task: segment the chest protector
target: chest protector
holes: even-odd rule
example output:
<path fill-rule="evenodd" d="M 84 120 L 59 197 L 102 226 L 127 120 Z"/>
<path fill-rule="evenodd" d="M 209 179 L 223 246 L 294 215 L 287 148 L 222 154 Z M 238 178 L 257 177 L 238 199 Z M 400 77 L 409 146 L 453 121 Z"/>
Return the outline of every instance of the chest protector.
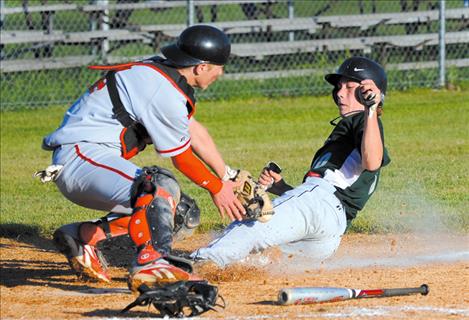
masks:
<path fill-rule="evenodd" d="M 178 73 L 176 69 L 165 64 L 165 60 L 159 57 L 154 58 L 140 62 L 135 62 L 123 64 L 107 66 L 90 66 L 89 69 L 100 70 L 107 70 L 105 77 L 106 81 L 106 85 L 113 107 L 113 112 L 115 117 L 124 127 L 120 134 L 121 150 L 122 158 L 129 159 L 145 149 L 146 145 L 152 144 L 152 140 L 143 124 L 133 119 L 124 106 L 118 92 L 115 76 L 116 72 L 129 69 L 133 66 L 147 66 L 160 73 L 179 91 L 184 95 L 187 101 L 186 106 L 188 113 L 188 117 L 192 116 L 195 110 L 195 101 L 193 88 L 187 84 L 186 79 Z"/>

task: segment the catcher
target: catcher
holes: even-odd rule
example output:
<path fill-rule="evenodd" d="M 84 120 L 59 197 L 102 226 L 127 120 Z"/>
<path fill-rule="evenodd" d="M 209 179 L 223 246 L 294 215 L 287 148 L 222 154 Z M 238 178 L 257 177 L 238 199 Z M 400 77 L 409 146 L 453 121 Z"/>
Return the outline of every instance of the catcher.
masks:
<path fill-rule="evenodd" d="M 334 128 L 322 147 L 317 151 L 301 185 L 294 188 L 282 179 L 279 168 L 272 167 L 264 169 L 258 181 L 270 192 L 280 196 L 273 201 L 275 215 L 267 223 L 251 222 L 234 222 L 216 239 L 206 247 L 197 250 L 190 256 L 196 260 L 210 260 L 221 266 L 243 259 L 252 252 L 279 245 L 283 251 L 296 253 L 301 252 L 306 257 L 321 261 L 332 255 L 338 247 L 348 224 L 353 220 L 377 188 L 381 168 L 390 162 L 384 143 L 383 127 L 380 118 L 387 86 L 387 78 L 384 69 L 374 61 L 363 57 L 352 57 L 344 61 L 336 73 L 326 75 L 325 79 L 333 86 L 332 97 L 339 111 L 339 116 L 330 122 Z"/>
<path fill-rule="evenodd" d="M 113 66 L 97 66 L 93 68 L 107 71 L 106 75 L 98 81 L 69 108 L 60 127 L 44 139 L 43 148 L 52 151 L 52 165 L 38 173 L 42 181 L 53 181 L 66 198 L 81 206 L 110 213 L 101 219 L 65 225 L 55 232 L 54 239 L 59 249 L 67 258 L 72 269 L 81 277 L 107 282 L 111 280 L 97 244 L 106 239 L 128 234 L 138 249 L 130 271 L 129 287 L 135 291 L 142 282 L 151 285 L 158 283 L 192 279 L 190 263 L 171 255 L 173 232 L 196 227 L 199 220 L 199 210 L 191 199 L 181 194 L 179 184 L 169 170 L 157 167 L 141 168 L 129 160 L 151 143 L 156 152 L 163 157 L 170 157 L 174 166 L 193 182 L 209 192 L 222 217 L 226 215 L 232 220 L 242 220 L 246 211 L 233 192 L 236 183 L 230 180 L 230 172 L 206 128 L 194 119 L 195 107 L 194 88 L 206 89 L 221 75 L 230 55 L 230 40 L 221 30 L 210 26 L 198 25 L 188 28 L 182 32 L 177 42 L 161 49 L 166 58 L 156 56 L 143 61 Z"/>

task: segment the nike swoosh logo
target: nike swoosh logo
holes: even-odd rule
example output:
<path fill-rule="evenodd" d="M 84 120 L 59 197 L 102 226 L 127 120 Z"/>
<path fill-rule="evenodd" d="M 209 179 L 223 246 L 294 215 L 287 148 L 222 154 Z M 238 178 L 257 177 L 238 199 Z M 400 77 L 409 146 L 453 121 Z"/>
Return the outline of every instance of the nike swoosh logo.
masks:
<path fill-rule="evenodd" d="M 355 67 L 354 70 L 356 72 L 360 71 L 364 71 L 364 69 L 360 69 Z"/>

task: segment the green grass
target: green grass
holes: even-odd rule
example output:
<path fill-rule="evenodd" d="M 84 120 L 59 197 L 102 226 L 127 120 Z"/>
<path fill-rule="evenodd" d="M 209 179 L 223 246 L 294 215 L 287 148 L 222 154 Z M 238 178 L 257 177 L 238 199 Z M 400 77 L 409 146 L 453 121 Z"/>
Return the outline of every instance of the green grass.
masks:
<path fill-rule="evenodd" d="M 393 162 L 383 170 L 381 182 L 377 192 L 352 225 L 351 232 L 394 232 L 420 230 L 430 231 L 447 229 L 463 232 L 469 232 L 469 216 L 467 207 L 469 203 L 469 171 L 467 165 L 469 161 L 468 123 L 469 123 L 468 91 L 435 91 L 428 88 L 403 92 L 389 92 L 383 119 L 386 135 L 386 144 Z M 256 174 L 268 160 L 275 160 L 283 167 L 286 180 L 295 185 L 299 183 L 308 167 L 314 153 L 322 144 L 331 129 L 328 121 L 337 115 L 330 97 L 264 98 L 255 98 L 224 101 L 204 101 L 198 103 L 197 118 L 208 127 L 227 163 L 234 167 L 242 167 Z M 49 236 L 54 229 L 64 223 L 100 217 L 104 214 L 79 207 L 65 199 L 53 184 L 43 184 L 31 177 L 34 171 L 46 167 L 50 161 L 50 153 L 40 149 L 42 137 L 58 126 L 66 106 L 34 110 L 7 111 L 1 113 L 1 221 L 0 234 L 10 236 L 29 232 Z M 207 192 L 195 186 L 178 173 L 178 177 L 184 191 L 195 197 L 202 211 L 201 232 L 220 227 L 221 222 Z M 171 168 L 170 162 L 157 156 L 149 147 L 145 152 L 135 158 L 135 162 L 140 165 L 150 165 L 155 164 Z"/>

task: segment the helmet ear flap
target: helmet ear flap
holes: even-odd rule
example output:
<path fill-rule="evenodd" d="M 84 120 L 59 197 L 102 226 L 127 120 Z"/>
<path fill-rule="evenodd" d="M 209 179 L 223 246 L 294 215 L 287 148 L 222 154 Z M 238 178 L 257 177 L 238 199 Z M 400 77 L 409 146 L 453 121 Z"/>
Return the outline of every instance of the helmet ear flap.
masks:
<path fill-rule="evenodd" d="M 338 105 L 339 101 L 338 100 L 338 94 L 339 88 L 336 86 L 338 85 L 334 86 L 333 90 L 332 91 L 332 96 L 336 105 Z"/>

